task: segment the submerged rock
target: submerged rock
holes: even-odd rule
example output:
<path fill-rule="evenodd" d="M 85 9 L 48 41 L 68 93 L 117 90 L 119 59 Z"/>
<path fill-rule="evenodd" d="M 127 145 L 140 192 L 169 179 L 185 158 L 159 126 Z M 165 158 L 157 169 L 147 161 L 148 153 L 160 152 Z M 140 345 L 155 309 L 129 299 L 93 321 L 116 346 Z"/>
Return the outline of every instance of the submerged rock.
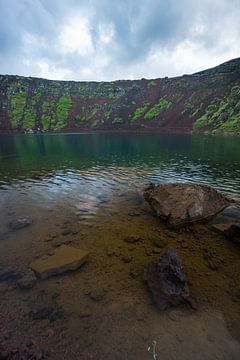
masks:
<path fill-rule="evenodd" d="M 31 269 L 28 269 L 23 273 L 22 278 L 20 278 L 17 282 L 17 284 L 20 289 L 29 289 L 33 288 L 36 284 L 37 283 L 37 279 L 34 273 Z"/>
<path fill-rule="evenodd" d="M 175 250 L 171 248 L 166 251 L 160 258 L 159 263 L 154 263 L 149 265 L 145 272 L 145 279 L 154 301 L 156 303 L 160 310 L 164 310 L 172 306 L 176 306 L 180 304 L 188 302 L 189 294 L 189 290 L 187 285 L 183 268 L 181 261 L 177 254 Z"/>
<path fill-rule="evenodd" d="M 56 321 L 54 320 L 61 319 L 64 315 L 64 311 L 61 306 L 59 306 L 55 299 L 51 295 L 47 294 L 44 290 L 41 290 L 37 295 L 35 299 L 29 305 L 30 312 L 29 313 L 30 317 L 34 320 L 40 320 L 47 319 L 51 322 Z"/>
<path fill-rule="evenodd" d="M 224 236 L 233 242 L 240 244 L 240 223 L 229 223 L 225 224 L 213 224 L 211 227 L 212 230 Z"/>
<path fill-rule="evenodd" d="M 27 227 L 31 225 L 33 221 L 31 218 L 25 217 L 24 218 L 20 218 L 10 223 L 9 226 L 12 230 L 17 230 Z"/>
<path fill-rule="evenodd" d="M 104 298 L 106 291 L 105 293 L 105 289 L 101 288 L 96 288 L 92 290 L 90 294 L 90 298 L 95 301 L 100 301 Z"/>
<path fill-rule="evenodd" d="M 42 279 L 55 275 L 64 273 L 68 271 L 72 271 L 78 269 L 81 265 L 87 261 L 89 254 L 88 252 L 83 250 L 71 247 L 66 245 L 62 245 L 55 250 L 50 254 L 41 258 L 36 260 L 30 264 L 31 269 Z"/>
<path fill-rule="evenodd" d="M 9 282 L 13 281 L 13 282 L 21 278 L 22 278 L 22 276 L 21 272 L 17 269 L 10 266 L 6 264 L 1 262 L 0 265 L 0 283 L 1 281 L 5 281 Z"/>
<path fill-rule="evenodd" d="M 228 206 L 230 206 L 233 201 L 209 186 L 196 184 L 168 184 L 154 185 L 152 184 L 144 190 L 144 197 L 156 214 L 162 219 L 166 221 L 169 226 L 176 227 L 198 221 L 209 220 Z"/>

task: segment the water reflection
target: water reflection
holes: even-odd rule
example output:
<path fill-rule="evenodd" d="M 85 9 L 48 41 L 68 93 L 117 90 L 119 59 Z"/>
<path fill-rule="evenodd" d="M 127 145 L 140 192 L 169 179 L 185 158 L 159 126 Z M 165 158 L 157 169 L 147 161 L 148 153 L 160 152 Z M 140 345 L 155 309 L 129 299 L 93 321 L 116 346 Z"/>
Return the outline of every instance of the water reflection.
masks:
<path fill-rule="evenodd" d="M 44 192 L 53 193 L 69 194 L 74 198 L 77 191 L 86 193 L 93 192 L 97 189 L 104 189 L 104 193 L 117 188 L 140 186 L 149 181 L 158 182 L 173 182 L 178 181 L 207 183 L 229 193 L 240 194 L 240 138 L 156 134 L 102 134 L 28 135 L 0 136 L 0 185 L 2 190 L 11 189 L 20 187 L 33 191 L 44 186 Z"/>

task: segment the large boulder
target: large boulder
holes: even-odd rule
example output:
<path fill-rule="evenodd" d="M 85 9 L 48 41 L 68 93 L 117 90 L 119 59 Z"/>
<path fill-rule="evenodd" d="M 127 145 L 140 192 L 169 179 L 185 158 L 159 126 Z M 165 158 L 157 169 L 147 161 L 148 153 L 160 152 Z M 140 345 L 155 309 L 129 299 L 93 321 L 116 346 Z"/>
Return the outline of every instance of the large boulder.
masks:
<path fill-rule="evenodd" d="M 160 258 L 159 263 L 153 263 L 148 266 L 145 272 L 145 280 L 152 295 L 154 303 L 158 306 L 160 310 L 164 310 L 171 306 L 175 306 L 179 305 L 183 303 L 188 303 L 189 297 L 189 290 L 187 285 L 183 268 L 181 261 L 176 252 L 175 249 L 169 248 Z"/>
<path fill-rule="evenodd" d="M 169 226 L 175 227 L 199 221 L 209 220 L 220 212 L 234 201 L 209 186 L 197 184 L 168 184 L 154 185 L 152 184 L 144 190 L 144 197 L 156 214 L 162 219 L 166 221 Z"/>

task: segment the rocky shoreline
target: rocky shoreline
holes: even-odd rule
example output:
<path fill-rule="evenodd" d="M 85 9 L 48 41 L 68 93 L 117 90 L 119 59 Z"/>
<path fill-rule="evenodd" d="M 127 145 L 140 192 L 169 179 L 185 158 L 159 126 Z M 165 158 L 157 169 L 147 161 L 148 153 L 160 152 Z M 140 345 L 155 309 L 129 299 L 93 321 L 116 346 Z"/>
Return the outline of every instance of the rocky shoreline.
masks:
<path fill-rule="evenodd" d="M 99 213 L 91 224 L 84 225 L 73 217 L 63 220 L 63 214 L 59 215 L 45 227 L 38 220 L 27 217 L 15 219 L 9 214 L 10 220 L 0 243 L 1 252 L 6 261 L 1 263 L 0 272 L 0 294 L 1 298 L 0 311 L 1 328 L 0 335 L 0 359 L 124 359 L 147 359 L 149 355 L 146 350 L 155 338 L 164 331 L 163 327 L 168 325 L 175 337 L 168 344 L 175 352 L 180 335 L 183 350 L 189 355 L 196 346 L 201 354 L 203 344 L 210 346 L 207 358 L 213 359 L 215 347 L 223 337 L 229 338 L 221 320 L 212 321 L 204 312 L 206 308 L 214 309 L 223 313 L 229 329 L 236 339 L 240 340 L 239 315 L 240 296 L 238 279 L 239 261 L 239 228 L 236 222 L 240 213 L 235 209 L 227 209 L 209 224 L 192 224 L 182 228 L 170 229 L 154 215 L 142 198 L 134 196 L 135 201 L 130 201 L 126 195 L 112 201 L 115 211 Z M 55 251 L 63 246 L 83 249 L 89 251 L 89 260 L 77 270 L 43 280 L 37 278 L 34 272 L 28 269 L 27 264 L 42 258 L 54 259 Z M 211 334 L 199 345 L 197 338 L 192 337 L 193 344 L 185 343 L 183 328 L 187 326 L 197 326 L 205 321 L 205 315 L 212 326 Z M 225 342 L 222 346 L 226 346 L 225 351 L 236 360 L 240 350 L 235 343 L 234 348 Z M 158 300 L 161 308 L 163 301 L 162 295 L 168 292 L 171 296 L 162 308 L 168 308 L 170 302 L 173 306 L 161 313 L 154 305 Z M 158 350 L 163 359 L 168 358 L 158 341 Z M 156 290 L 155 278 L 160 280 L 163 291 Z M 154 298 L 153 303 L 147 289 L 146 280 Z M 135 334 L 131 342 L 127 340 L 134 328 Z M 21 246 L 12 257 L 16 242 Z M 215 331 L 215 341 L 211 342 L 212 331 Z M 179 313 L 174 308 L 180 302 Z M 35 241 L 32 245 L 33 234 L 37 234 Z M 169 287 L 169 278 L 175 288 Z M 171 297 L 177 295 L 178 303 Z M 168 248 L 176 249 L 169 252 Z M 162 322 L 163 328 L 159 327 Z"/>

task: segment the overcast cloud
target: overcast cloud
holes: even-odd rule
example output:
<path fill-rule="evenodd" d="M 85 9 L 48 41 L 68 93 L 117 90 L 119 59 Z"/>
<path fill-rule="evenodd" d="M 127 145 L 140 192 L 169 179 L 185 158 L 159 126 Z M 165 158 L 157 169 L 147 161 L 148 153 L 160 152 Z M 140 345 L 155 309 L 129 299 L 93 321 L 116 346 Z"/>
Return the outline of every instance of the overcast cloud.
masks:
<path fill-rule="evenodd" d="M 0 73 L 42 77 L 53 79 L 76 80 L 103 80 L 153 78 L 168 76 L 174 76 L 201 70 L 240 56 L 240 0 L 235 0 L 0 0 Z"/>

